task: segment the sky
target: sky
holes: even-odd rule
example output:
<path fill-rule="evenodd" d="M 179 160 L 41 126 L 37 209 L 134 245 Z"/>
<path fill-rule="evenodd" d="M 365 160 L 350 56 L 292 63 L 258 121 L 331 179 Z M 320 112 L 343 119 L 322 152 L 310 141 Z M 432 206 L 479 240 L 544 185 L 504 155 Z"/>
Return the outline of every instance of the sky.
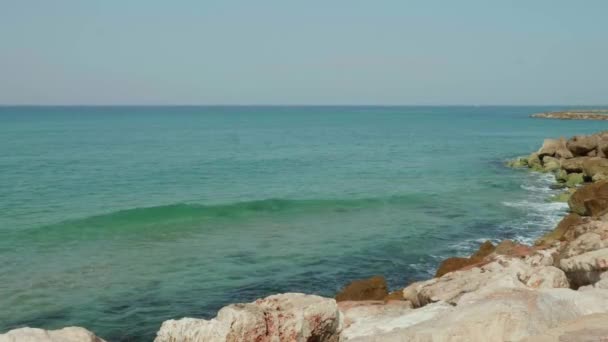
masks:
<path fill-rule="evenodd" d="M 608 0 L 444 0 L 409 1 L 405 0 L 316 0 L 300 1 L 278 0 L 112 0 L 94 1 L 72 0 L 0 0 L 0 104 L 80 104 L 221 105 L 281 104 L 356 105 L 590 105 L 608 104 Z"/>

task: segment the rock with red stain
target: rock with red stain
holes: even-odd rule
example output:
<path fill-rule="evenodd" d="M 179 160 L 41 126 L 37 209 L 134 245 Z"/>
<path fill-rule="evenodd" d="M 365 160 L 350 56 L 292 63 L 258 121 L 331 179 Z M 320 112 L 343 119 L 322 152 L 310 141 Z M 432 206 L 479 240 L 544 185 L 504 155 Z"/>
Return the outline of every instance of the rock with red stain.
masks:
<path fill-rule="evenodd" d="M 220 310 L 216 318 L 208 320 L 189 318 L 165 321 L 158 332 L 155 342 L 168 342 L 181 341 L 204 342 L 220 341 L 233 342 L 240 341 L 263 342 L 286 341 L 301 341 L 338 342 L 341 325 L 339 311 L 335 300 L 312 295 L 293 293 L 287 293 L 271 296 L 257 300 L 253 303 L 228 305 Z"/>

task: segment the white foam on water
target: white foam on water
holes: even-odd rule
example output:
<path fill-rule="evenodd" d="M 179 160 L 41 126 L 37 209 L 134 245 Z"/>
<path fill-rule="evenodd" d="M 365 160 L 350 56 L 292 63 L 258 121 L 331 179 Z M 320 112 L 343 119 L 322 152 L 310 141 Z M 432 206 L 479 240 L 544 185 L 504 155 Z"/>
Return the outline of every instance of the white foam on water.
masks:
<path fill-rule="evenodd" d="M 521 186 L 527 192 L 524 199 L 516 201 L 505 201 L 501 204 L 521 211 L 521 215 L 500 225 L 499 229 L 510 232 L 514 235 L 513 240 L 522 243 L 531 244 L 544 232 L 553 229 L 567 212 L 568 207 L 567 203 L 561 202 L 553 202 L 549 201 L 550 197 L 558 194 L 565 190 L 553 189 L 550 186 L 556 182 L 553 173 L 529 173 L 525 177 Z"/>

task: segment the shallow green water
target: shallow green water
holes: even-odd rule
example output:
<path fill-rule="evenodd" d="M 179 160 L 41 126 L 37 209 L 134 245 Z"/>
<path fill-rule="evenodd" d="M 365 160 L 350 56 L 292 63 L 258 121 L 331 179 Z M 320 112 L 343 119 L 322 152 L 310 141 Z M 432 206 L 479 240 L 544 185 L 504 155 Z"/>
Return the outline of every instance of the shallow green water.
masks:
<path fill-rule="evenodd" d="M 528 242 L 555 224 L 566 207 L 562 204 L 548 203 L 550 176 L 503 168 L 503 160 L 537 149 L 545 137 L 588 133 L 608 128 L 605 122 L 540 120 L 527 118 L 530 113 L 552 109 L 536 107 L 123 107 L 110 108 L 0 107 L 0 280 L 0 331 L 25 325 L 49 328 L 70 325 L 85 326 L 108 340 L 150 340 L 164 319 L 186 316 L 208 317 L 226 303 L 250 300 L 276 292 L 297 291 L 331 296 L 349 280 L 384 273 L 393 288 L 432 274 L 437 263 L 446 256 L 467 254 L 483 240 L 510 238 Z"/>

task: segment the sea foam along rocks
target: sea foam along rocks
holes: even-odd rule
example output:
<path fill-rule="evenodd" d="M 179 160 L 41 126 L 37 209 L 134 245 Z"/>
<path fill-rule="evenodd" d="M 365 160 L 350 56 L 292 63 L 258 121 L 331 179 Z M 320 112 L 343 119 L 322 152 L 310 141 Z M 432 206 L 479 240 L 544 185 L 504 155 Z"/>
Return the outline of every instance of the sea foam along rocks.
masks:
<path fill-rule="evenodd" d="M 337 342 L 341 328 L 341 317 L 335 300 L 318 296 L 295 293 L 287 293 L 271 296 L 245 304 L 232 304 L 221 309 L 216 318 L 208 320 L 189 318 L 165 321 L 158 332 L 155 342 L 193 341 L 200 342 L 224 341 L 229 342 L 245 341 L 258 342 L 291 341 L 302 341 Z"/>
<path fill-rule="evenodd" d="M 105 341 L 91 332 L 81 327 L 68 327 L 56 330 L 46 330 L 26 327 L 24 328 L 14 329 L 4 334 L 0 334 L 0 342 L 105 342 Z"/>

